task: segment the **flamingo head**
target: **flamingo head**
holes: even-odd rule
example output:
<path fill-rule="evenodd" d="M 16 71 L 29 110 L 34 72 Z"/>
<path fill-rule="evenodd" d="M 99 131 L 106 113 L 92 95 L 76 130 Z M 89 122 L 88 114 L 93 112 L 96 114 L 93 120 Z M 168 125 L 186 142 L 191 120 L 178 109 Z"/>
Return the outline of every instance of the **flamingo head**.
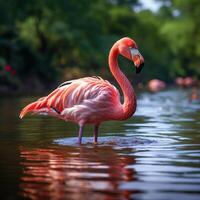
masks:
<path fill-rule="evenodd" d="M 126 58 L 134 62 L 134 64 L 136 68 L 136 73 L 139 73 L 141 71 L 144 64 L 144 59 L 142 55 L 140 53 L 138 49 L 137 45 L 134 40 L 131 39 L 127 37 L 120 39 L 117 43 L 118 45 L 119 53 Z"/>

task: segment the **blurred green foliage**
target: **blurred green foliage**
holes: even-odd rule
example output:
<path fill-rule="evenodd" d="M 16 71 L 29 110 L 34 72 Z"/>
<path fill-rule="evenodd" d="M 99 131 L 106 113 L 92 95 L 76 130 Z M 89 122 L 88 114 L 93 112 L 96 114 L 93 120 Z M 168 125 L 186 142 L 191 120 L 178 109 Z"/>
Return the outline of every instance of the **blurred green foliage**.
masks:
<path fill-rule="evenodd" d="M 70 78 L 70 72 L 74 76 L 88 75 L 98 73 L 103 76 L 109 76 L 107 60 L 109 49 L 116 40 L 124 36 L 128 36 L 136 40 L 141 52 L 145 58 L 146 65 L 141 77 L 144 81 L 153 78 L 159 78 L 168 81 L 170 81 L 177 76 L 183 76 L 190 75 L 200 77 L 200 1 L 196 0 L 158 0 L 163 4 L 158 12 L 154 13 L 149 10 L 140 10 L 136 12 L 136 8 L 140 8 L 140 3 L 136 0 L 81 0 L 77 1 L 71 0 L 5 0 L 7 1 L 0 1 L 0 78 L 1 76 L 0 84 L 12 85 L 19 88 L 32 82 L 37 82 L 48 87 L 57 80 Z M 6 65 L 9 65 L 15 73 L 5 72 Z M 133 68 L 124 69 L 130 73 Z"/>

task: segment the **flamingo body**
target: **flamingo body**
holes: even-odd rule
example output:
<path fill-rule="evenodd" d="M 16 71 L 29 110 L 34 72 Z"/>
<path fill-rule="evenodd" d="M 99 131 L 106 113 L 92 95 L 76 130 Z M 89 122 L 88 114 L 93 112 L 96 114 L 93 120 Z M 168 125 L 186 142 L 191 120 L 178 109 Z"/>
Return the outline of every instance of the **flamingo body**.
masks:
<path fill-rule="evenodd" d="M 195 86 L 197 83 L 195 79 L 191 77 L 187 76 L 189 77 L 182 78 L 184 77 L 177 77 L 175 81 L 175 82 L 178 86 L 185 87 L 189 87 L 187 88 Z"/>
<path fill-rule="evenodd" d="M 157 92 L 165 88 L 166 86 L 165 82 L 158 79 L 153 79 L 148 82 L 148 86 L 149 90 L 153 92 Z"/>
<path fill-rule="evenodd" d="M 57 117 L 66 121 L 72 121 L 79 124 L 89 124 L 87 123 L 98 124 L 107 120 L 114 120 L 118 115 L 121 111 L 121 106 L 119 93 L 117 89 L 111 84 L 107 81 L 100 78 L 90 77 L 83 78 L 66 82 L 61 85 L 55 90 L 47 96 L 40 99 L 34 103 L 30 104 L 21 111 L 20 118 L 21 118 L 29 111 L 36 113 L 42 114 L 42 113 Z"/>
<path fill-rule="evenodd" d="M 59 118 L 66 121 L 71 121 L 79 124 L 79 143 L 81 143 L 83 128 L 84 124 L 92 124 L 95 126 L 94 133 L 94 142 L 97 142 L 99 124 L 103 121 L 112 120 L 124 120 L 132 116 L 136 109 L 136 99 L 133 88 L 127 78 L 119 69 L 117 60 L 118 54 L 120 54 L 134 62 L 136 67 L 136 71 L 140 71 L 141 64 L 145 61 L 137 49 L 135 42 L 129 38 L 122 38 L 113 45 L 109 55 L 109 64 L 112 75 L 113 74 L 120 86 L 124 95 L 124 103 L 122 104 L 120 100 L 120 95 L 117 89 L 109 82 L 99 77 L 87 77 L 65 82 L 47 96 L 41 98 L 25 107 L 20 114 L 20 118 L 22 118 L 29 112 L 40 114 L 45 114 Z"/>

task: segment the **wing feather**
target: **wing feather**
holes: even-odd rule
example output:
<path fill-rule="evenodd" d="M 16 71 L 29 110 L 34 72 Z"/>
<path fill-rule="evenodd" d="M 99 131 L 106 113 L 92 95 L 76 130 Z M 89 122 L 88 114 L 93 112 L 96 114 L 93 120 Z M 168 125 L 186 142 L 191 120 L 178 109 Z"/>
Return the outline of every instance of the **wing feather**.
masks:
<path fill-rule="evenodd" d="M 47 96 L 39 99 L 39 100 L 29 105 L 23 109 L 20 115 L 22 118 L 27 112 L 38 113 L 44 113 L 61 118 L 66 120 L 70 120 L 78 122 L 84 118 L 89 120 L 99 118 L 106 113 L 108 116 L 108 112 L 112 113 L 113 107 L 120 103 L 119 93 L 117 89 L 111 84 L 107 81 L 99 77 L 85 77 L 85 78 L 69 81 L 63 82 L 60 86 Z"/>

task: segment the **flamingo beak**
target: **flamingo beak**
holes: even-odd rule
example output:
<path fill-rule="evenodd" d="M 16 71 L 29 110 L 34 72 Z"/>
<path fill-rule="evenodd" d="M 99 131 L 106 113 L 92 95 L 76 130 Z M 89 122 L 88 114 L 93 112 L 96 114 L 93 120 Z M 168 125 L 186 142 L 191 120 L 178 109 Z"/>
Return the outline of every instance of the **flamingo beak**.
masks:
<path fill-rule="evenodd" d="M 130 50 L 132 61 L 133 59 L 134 64 L 136 67 L 136 73 L 140 73 L 144 65 L 144 59 L 142 55 L 140 53 L 137 48 L 131 48 Z"/>

